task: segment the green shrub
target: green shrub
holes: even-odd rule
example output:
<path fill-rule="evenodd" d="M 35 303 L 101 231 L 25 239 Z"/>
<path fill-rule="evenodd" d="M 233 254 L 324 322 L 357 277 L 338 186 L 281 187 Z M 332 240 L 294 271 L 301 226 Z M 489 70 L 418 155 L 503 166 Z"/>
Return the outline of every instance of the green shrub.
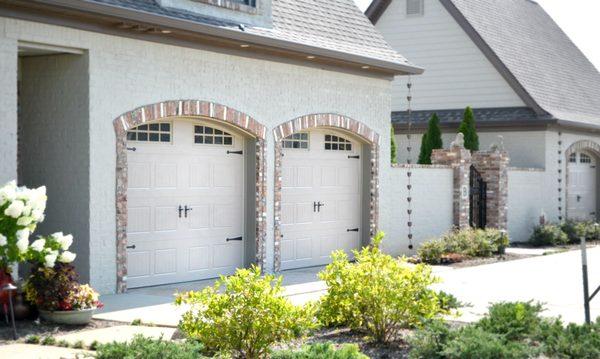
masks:
<path fill-rule="evenodd" d="M 57 342 L 56 345 L 60 347 L 69 347 L 70 345 L 68 341 L 65 340 L 61 340 Z"/>
<path fill-rule="evenodd" d="M 478 322 L 477 326 L 488 332 L 501 335 L 508 340 L 522 340 L 535 334 L 542 321 L 540 314 L 543 310 L 542 305 L 538 303 L 534 304 L 531 302 L 502 302 L 491 305 L 487 315 Z"/>
<path fill-rule="evenodd" d="M 464 148 L 473 151 L 479 151 L 479 140 L 476 129 L 475 122 L 475 117 L 472 109 L 469 105 L 464 112 L 463 119 L 459 127 L 458 132 L 463 133 L 464 137 Z"/>
<path fill-rule="evenodd" d="M 39 344 L 40 342 L 40 337 L 37 335 L 30 335 L 26 337 L 25 342 L 25 343 L 32 344 Z"/>
<path fill-rule="evenodd" d="M 364 330 L 380 342 L 388 342 L 396 338 L 400 329 L 417 326 L 427 320 L 435 317 L 444 312 L 440 306 L 436 293 L 429 286 L 438 281 L 431 273 L 430 267 L 421 264 L 411 267 L 403 260 L 399 260 L 381 252 L 379 246 L 385 234 L 379 232 L 373 240 L 373 244 L 358 251 L 354 251 L 355 263 L 351 263 L 344 251 L 337 251 L 332 254 L 333 261 L 318 276 L 327 283 L 328 291 L 321 300 L 318 315 L 321 322 L 326 325 L 346 325 L 353 329 Z"/>
<path fill-rule="evenodd" d="M 391 164 L 396 164 L 397 162 L 397 146 L 395 140 L 395 133 L 394 128 L 395 127 L 391 126 L 390 137 L 390 148 Z"/>
<path fill-rule="evenodd" d="M 300 351 L 293 351 L 289 350 L 276 352 L 270 357 L 273 359 L 368 359 L 368 357 L 360 352 L 358 346 L 354 344 L 346 344 L 337 349 L 330 343 L 319 343 L 305 346 Z"/>
<path fill-rule="evenodd" d="M 582 221 L 566 220 L 560 224 L 561 230 L 567 235 L 569 243 L 579 243 L 582 236 L 587 238 L 589 222 Z"/>
<path fill-rule="evenodd" d="M 417 255 L 423 262 L 431 264 L 437 264 L 441 263 L 442 257 L 446 252 L 446 243 L 441 239 L 435 239 L 433 240 L 427 241 L 422 244 L 417 251 Z"/>
<path fill-rule="evenodd" d="M 467 304 L 462 302 L 456 297 L 452 294 L 442 291 L 438 291 L 437 295 L 439 302 L 440 307 L 444 310 L 450 312 L 451 310 L 455 310 L 462 307 L 467 306 Z"/>
<path fill-rule="evenodd" d="M 529 358 L 532 354 L 530 350 L 526 345 L 519 342 L 506 342 L 501 335 L 488 332 L 477 326 L 468 326 L 458 330 L 445 345 L 441 353 L 443 358 L 452 359 L 508 359 Z"/>
<path fill-rule="evenodd" d="M 441 130 L 439 126 L 439 119 L 436 113 L 433 113 L 429 121 L 427 130 L 422 137 L 420 152 L 418 160 L 418 164 L 431 164 L 431 154 L 434 149 L 439 149 L 443 148 L 442 136 L 441 135 Z"/>
<path fill-rule="evenodd" d="M 50 336 L 46 336 L 41 340 L 41 344 L 44 345 L 55 345 L 56 343 L 56 339 L 54 337 Z"/>
<path fill-rule="evenodd" d="M 536 226 L 532 234 L 529 239 L 529 243 L 534 246 L 544 246 L 563 245 L 568 243 L 569 239 L 566 233 L 563 232 L 559 226 L 552 224 L 546 224 L 544 225 Z"/>
<path fill-rule="evenodd" d="M 205 358 L 201 355 L 203 346 L 197 342 L 190 341 L 180 342 L 173 342 L 160 339 L 147 338 L 137 334 L 130 342 L 123 342 L 119 343 L 115 342 L 107 344 L 98 344 L 96 348 L 96 359 L 132 359 L 136 358 L 153 359 L 190 359 Z"/>
<path fill-rule="evenodd" d="M 411 348 L 409 355 L 410 358 L 415 359 L 443 359 L 444 357 L 442 353 L 446 344 L 453 337 L 453 332 L 447 324 L 441 320 L 434 320 L 425 324 L 421 329 L 417 330 L 408 338 L 408 342 Z"/>
<path fill-rule="evenodd" d="M 73 343 L 72 348 L 79 349 L 83 349 L 84 347 L 84 342 L 81 340 L 77 340 L 77 341 Z"/>
<path fill-rule="evenodd" d="M 261 276 L 260 269 L 255 266 L 250 269 L 238 269 L 234 275 L 220 278 L 213 286 L 198 292 L 193 291 L 177 295 L 176 304 L 191 304 L 191 310 L 184 314 L 179 327 L 187 336 L 203 343 L 210 352 L 219 352 L 237 357 L 252 358 L 261 358 L 268 355 L 272 344 L 290 340 L 316 327 L 313 304 L 298 308 L 290 303 L 288 299 L 282 296 L 281 277 L 276 279 L 273 275 Z"/>
<path fill-rule="evenodd" d="M 542 342 L 542 350 L 545 355 L 554 358 L 572 358 L 593 359 L 600 358 L 600 319 L 590 325 L 579 325 L 571 323 L 565 327 L 559 319 L 545 321 L 541 326 L 539 336 L 537 339 Z"/>

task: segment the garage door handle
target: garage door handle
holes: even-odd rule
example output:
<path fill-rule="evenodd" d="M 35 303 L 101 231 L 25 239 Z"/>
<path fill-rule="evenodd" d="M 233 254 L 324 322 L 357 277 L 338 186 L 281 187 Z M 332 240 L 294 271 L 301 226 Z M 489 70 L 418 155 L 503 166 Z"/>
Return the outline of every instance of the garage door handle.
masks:
<path fill-rule="evenodd" d="M 359 228 L 355 228 L 351 229 L 347 229 L 347 232 L 358 232 L 359 230 Z"/>
<path fill-rule="evenodd" d="M 351 159 L 358 159 L 361 157 L 358 155 L 354 155 L 356 156 L 349 155 L 348 158 Z"/>
<path fill-rule="evenodd" d="M 236 151 L 229 151 L 228 149 L 227 154 L 237 154 L 242 155 L 243 153 L 243 151 L 242 150 Z"/>
<path fill-rule="evenodd" d="M 226 239 L 227 242 L 232 241 L 242 241 L 243 239 L 243 237 L 241 236 L 237 237 L 229 238 Z"/>
<path fill-rule="evenodd" d="M 127 249 L 135 249 L 136 247 L 135 243 L 134 245 L 126 246 Z"/>

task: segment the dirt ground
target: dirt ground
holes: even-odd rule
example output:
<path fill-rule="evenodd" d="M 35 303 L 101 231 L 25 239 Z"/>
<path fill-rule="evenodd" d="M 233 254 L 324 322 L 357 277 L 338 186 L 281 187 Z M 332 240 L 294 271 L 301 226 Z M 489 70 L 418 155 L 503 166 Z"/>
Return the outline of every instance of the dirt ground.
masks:
<path fill-rule="evenodd" d="M 117 325 L 121 325 L 124 323 L 120 323 L 100 320 L 93 320 L 88 325 L 78 326 L 60 325 L 42 321 L 23 320 L 16 322 L 16 326 L 18 338 L 16 342 L 24 342 L 29 335 L 37 335 L 42 339 L 48 336 L 54 336 L 86 330 L 108 327 Z M 0 323 L 0 345 L 14 342 L 13 337 L 12 327 L 3 320 Z"/>

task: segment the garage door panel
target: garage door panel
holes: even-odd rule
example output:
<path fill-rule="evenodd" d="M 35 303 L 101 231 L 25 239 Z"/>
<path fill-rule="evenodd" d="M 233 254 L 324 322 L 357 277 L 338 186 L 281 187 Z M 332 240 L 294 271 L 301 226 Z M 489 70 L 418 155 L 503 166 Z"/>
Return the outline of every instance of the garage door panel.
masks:
<path fill-rule="evenodd" d="M 311 167 L 302 166 L 296 168 L 296 182 L 295 187 L 305 188 L 309 188 L 313 186 L 313 168 Z"/>
<path fill-rule="evenodd" d="M 328 258 L 333 251 L 340 249 L 335 236 L 331 234 L 323 235 L 318 237 L 319 256 L 322 258 Z"/>
<path fill-rule="evenodd" d="M 312 257 L 312 251 L 313 243 L 312 238 L 308 237 L 303 237 L 305 238 L 299 238 L 295 241 L 296 243 L 295 259 L 301 260 L 306 259 L 311 259 Z"/>
<path fill-rule="evenodd" d="M 336 169 L 337 168 L 328 166 L 329 167 L 321 167 L 320 172 L 320 185 L 324 187 L 332 187 L 337 186 L 337 182 Z"/>
<path fill-rule="evenodd" d="M 189 164 L 189 184 L 190 188 L 209 188 L 210 186 L 211 171 L 210 167 L 205 165 L 199 164 Z"/>
<path fill-rule="evenodd" d="M 152 211 L 151 207 L 135 207 L 128 209 L 128 233 L 132 233 L 149 232 L 152 230 Z"/>
<path fill-rule="evenodd" d="M 239 210 L 239 204 L 226 204 L 222 205 L 213 205 L 213 227 L 220 227 L 231 228 L 240 227 L 241 221 L 241 214 Z"/>
<path fill-rule="evenodd" d="M 240 262 L 241 257 L 241 253 L 243 253 L 243 248 L 241 243 L 228 243 L 226 244 L 221 244 L 213 246 L 213 259 L 214 267 L 227 267 L 238 266 Z"/>
<path fill-rule="evenodd" d="M 209 246 L 198 246 L 194 247 L 190 247 L 188 254 L 188 263 L 190 271 L 194 271 L 207 270 L 211 265 L 210 261 L 212 257 L 212 248 Z"/>
<path fill-rule="evenodd" d="M 234 162 L 230 163 L 215 164 L 213 168 L 213 186 L 218 187 L 231 188 L 236 187 L 239 182 L 237 180 L 239 177 L 239 172 L 237 171 L 239 167 L 238 163 Z"/>
<path fill-rule="evenodd" d="M 295 241 L 292 239 L 285 239 L 281 241 L 281 258 L 282 262 L 283 262 L 296 259 L 295 250 Z"/>
<path fill-rule="evenodd" d="M 281 222 L 283 226 L 295 223 L 295 210 L 296 204 L 294 203 L 282 203 L 281 206 Z"/>
<path fill-rule="evenodd" d="M 128 190 L 145 189 L 149 189 L 151 186 L 151 170 L 152 166 L 150 162 L 142 163 L 138 162 L 128 163 Z"/>
<path fill-rule="evenodd" d="M 178 264 L 177 255 L 177 248 L 166 249 L 156 250 L 154 254 L 154 264 L 154 274 L 175 274 L 177 271 L 177 262 Z"/>
<path fill-rule="evenodd" d="M 151 268 L 150 257 L 151 251 L 136 251 L 128 254 L 128 267 L 127 269 L 129 278 L 149 276 L 151 275 L 150 269 Z"/>
<path fill-rule="evenodd" d="M 156 207 L 154 213 L 155 211 L 155 231 L 173 231 L 177 230 L 178 219 L 178 212 L 177 207 L 168 206 L 170 207 Z"/>
<path fill-rule="evenodd" d="M 162 163 L 156 164 L 155 173 L 155 188 L 172 189 L 177 188 L 177 172 L 178 168 L 176 163 Z"/>
<path fill-rule="evenodd" d="M 296 215 L 293 224 L 305 224 L 312 223 L 314 215 L 313 207 L 314 207 L 312 202 L 301 202 L 295 204 L 295 211 Z"/>
<path fill-rule="evenodd" d="M 205 229 L 210 227 L 211 217 L 210 205 L 206 204 L 206 205 L 193 204 L 195 205 L 191 205 L 193 213 L 193 215 L 190 215 L 190 228 L 194 230 L 201 229 Z"/>

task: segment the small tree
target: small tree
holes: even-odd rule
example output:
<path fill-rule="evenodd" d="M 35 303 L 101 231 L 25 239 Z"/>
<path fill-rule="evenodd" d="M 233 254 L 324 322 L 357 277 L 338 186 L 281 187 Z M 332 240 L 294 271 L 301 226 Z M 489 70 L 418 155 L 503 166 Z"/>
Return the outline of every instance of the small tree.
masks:
<path fill-rule="evenodd" d="M 390 137 L 391 155 L 391 162 L 392 164 L 396 164 L 397 162 L 397 148 L 395 140 L 395 134 L 394 129 L 392 124 L 391 129 Z"/>
<path fill-rule="evenodd" d="M 431 164 L 431 155 L 433 149 L 439 149 L 443 147 L 443 143 L 441 135 L 441 130 L 439 126 L 439 119 L 436 113 L 433 113 L 429 121 L 428 126 L 427 132 L 423 135 L 420 153 L 418 163 L 421 164 Z"/>
<path fill-rule="evenodd" d="M 472 151 L 479 151 L 479 141 L 475 126 L 475 119 L 472 108 L 469 105 L 464 112 L 463 120 L 459 127 L 459 132 L 464 134 L 464 147 Z"/>

